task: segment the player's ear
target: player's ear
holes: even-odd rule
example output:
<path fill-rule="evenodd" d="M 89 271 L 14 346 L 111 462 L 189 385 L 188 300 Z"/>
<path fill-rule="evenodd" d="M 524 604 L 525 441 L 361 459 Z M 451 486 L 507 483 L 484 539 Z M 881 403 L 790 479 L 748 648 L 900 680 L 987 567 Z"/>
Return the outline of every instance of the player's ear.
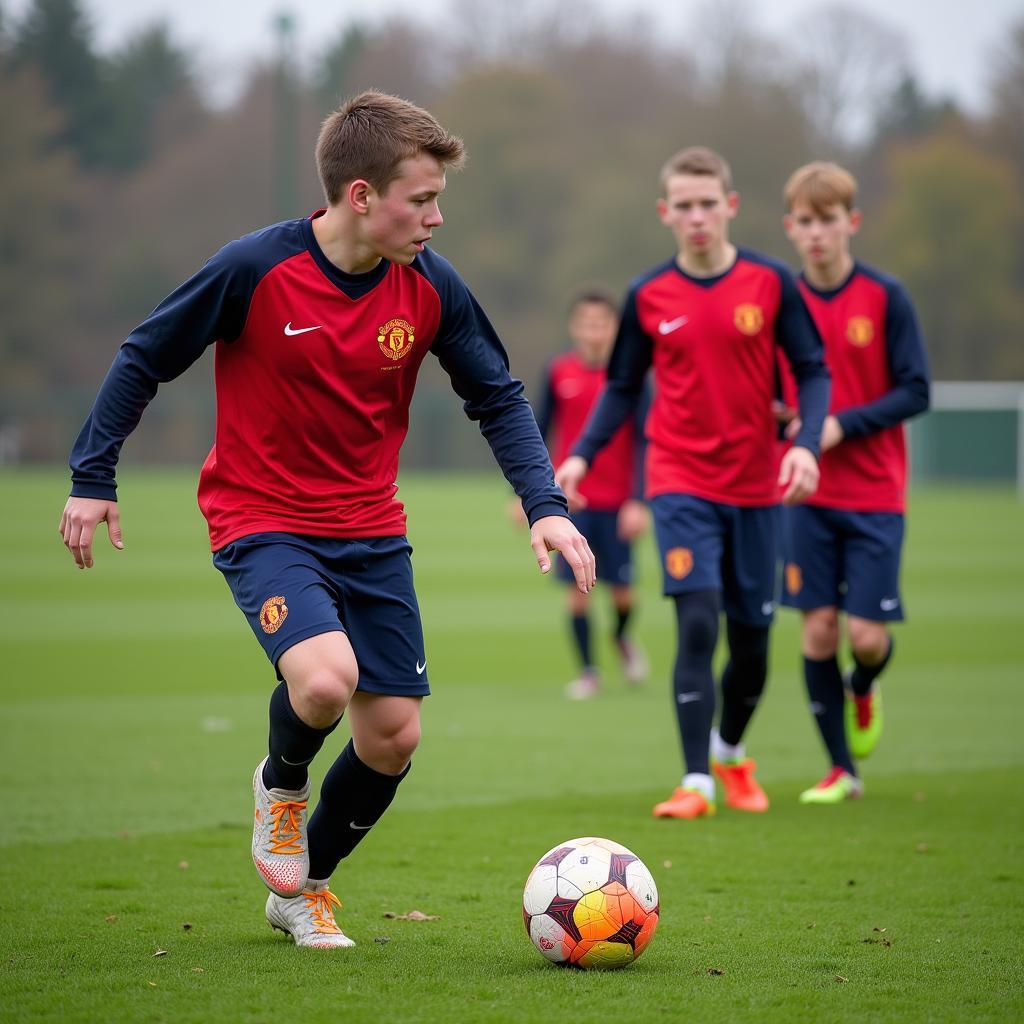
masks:
<path fill-rule="evenodd" d="M 849 218 L 849 234 L 852 235 L 858 232 L 862 222 L 862 216 L 861 211 L 857 208 L 850 209 Z"/>
<path fill-rule="evenodd" d="M 371 185 L 364 179 L 354 179 L 346 188 L 346 199 L 351 209 L 358 214 L 367 214 L 369 205 L 369 195 L 373 190 Z"/>
<path fill-rule="evenodd" d="M 794 221 L 791 213 L 786 212 L 782 219 L 783 228 L 787 238 L 792 239 L 794 227 Z"/>
<path fill-rule="evenodd" d="M 668 211 L 668 202 L 663 198 L 659 198 L 656 202 L 656 209 L 659 218 L 663 224 L 667 224 Z"/>
<path fill-rule="evenodd" d="M 735 217 L 739 210 L 740 204 L 740 196 L 738 192 L 734 191 L 728 192 L 726 197 L 727 203 L 727 208 L 731 217 Z"/>

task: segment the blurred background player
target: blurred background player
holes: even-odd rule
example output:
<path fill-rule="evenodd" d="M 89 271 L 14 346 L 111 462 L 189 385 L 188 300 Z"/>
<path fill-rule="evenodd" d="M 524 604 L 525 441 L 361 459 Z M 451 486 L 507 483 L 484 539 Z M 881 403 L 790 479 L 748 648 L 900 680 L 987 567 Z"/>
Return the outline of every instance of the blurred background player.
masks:
<path fill-rule="evenodd" d="M 825 778 L 800 796 L 804 803 L 837 803 L 863 794 L 854 759 L 867 757 L 880 739 L 883 712 L 876 680 L 892 658 L 893 640 L 887 623 L 904 618 L 898 577 L 904 528 L 907 461 L 903 421 L 928 409 L 929 373 L 921 332 L 911 303 L 901 283 L 853 259 L 848 248 L 861 223 L 854 176 L 834 163 L 815 162 L 795 170 L 785 186 L 785 229 L 802 262 L 799 286 L 822 337 L 833 383 L 829 411 L 822 429 L 821 485 L 805 505 L 789 510 L 784 603 L 803 611 L 802 647 L 806 685 L 812 709 L 832 766 Z M 846 679 L 850 698 L 844 701 L 844 685 L 837 659 L 840 640 L 839 610 L 844 611 L 853 666 Z M 801 428 L 795 419 L 786 432 L 794 437 Z M 783 374 L 790 401 L 793 393 L 791 380 Z"/>
<path fill-rule="evenodd" d="M 588 541 L 596 559 L 598 579 L 609 583 L 615 618 L 613 636 L 626 680 L 637 685 L 647 677 L 647 659 L 627 630 L 635 605 L 631 543 L 649 528 L 649 513 L 642 499 L 643 429 L 650 398 L 645 396 L 637 406 L 636 415 L 622 424 L 606 448 L 596 458 L 593 468 L 579 488 L 582 505 L 569 508 L 573 521 Z M 618 308 L 611 296 L 598 290 L 581 291 L 571 306 L 567 329 L 573 348 L 553 359 L 546 368 L 536 409 L 538 425 L 549 446 L 555 466 L 570 454 L 606 382 L 607 366 L 618 326 Z M 568 608 L 572 635 L 581 673 L 566 689 L 571 699 L 586 699 L 597 694 L 601 683 L 593 648 L 588 608 L 591 597 L 574 586 L 571 568 L 559 558 L 557 574 L 567 584 Z"/>
<path fill-rule="evenodd" d="M 657 213 L 676 239 L 677 255 L 639 277 L 629 288 L 602 398 L 572 456 L 559 467 L 556 477 L 572 503 L 591 462 L 637 405 L 649 367 L 654 369 L 654 396 L 647 424 L 646 488 L 662 558 L 664 593 L 674 600 L 678 634 L 673 688 L 686 772 L 670 798 L 654 807 L 655 816 L 690 819 L 715 813 L 716 806 L 709 750 L 728 806 L 750 811 L 766 811 L 768 803 L 741 740 L 763 690 L 767 672 L 769 629 L 775 608 L 779 486 L 787 503 L 799 502 L 814 492 L 818 480 L 817 449 L 829 388 L 821 342 L 791 273 L 780 263 L 729 242 L 729 225 L 740 207 L 726 160 L 708 148 L 694 147 L 678 152 L 662 168 Z M 782 346 L 798 380 L 802 426 L 779 466 L 773 402 L 776 390 L 776 346 Z M 711 735 L 716 701 L 712 662 L 724 607 L 729 657 L 722 675 L 722 710 L 716 735 Z"/>

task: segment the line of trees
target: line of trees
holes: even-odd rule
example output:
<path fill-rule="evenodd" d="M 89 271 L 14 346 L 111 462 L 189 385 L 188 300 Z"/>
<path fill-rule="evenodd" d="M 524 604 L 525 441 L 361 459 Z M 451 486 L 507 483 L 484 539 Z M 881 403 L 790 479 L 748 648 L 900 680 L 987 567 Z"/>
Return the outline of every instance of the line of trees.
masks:
<path fill-rule="evenodd" d="M 1024 378 L 1024 20 L 1010 27 L 992 60 L 988 113 L 973 116 L 923 91 L 908 69 L 905 39 L 884 23 L 845 6 L 822 7 L 782 44 L 753 32 L 744 0 L 714 3 L 703 11 L 700 54 L 639 24 L 600 24 L 570 0 L 523 0 L 486 5 L 454 0 L 447 24 L 432 27 L 408 21 L 343 25 L 299 79 L 288 56 L 289 24 L 279 23 L 282 59 L 252 66 L 240 93 L 228 106 L 212 106 L 190 56 L 165 24 L 153 24 L 109 53 L 98 52 L 82 0 L 34 0 L 21 19 L 0 18 L 0 459 L 62 459 L 119 342 L 153 305 L 227 240 L 276 219 L 305 214 L 322 203 L 311 158 L 319 121 L 346 95 L 373 85 L 423 103 L 466 139 L 470 162 L 449 184 L 438 248 L 460 268 L 505 338 L 516 372 L 530 381 L 561 345 L 566 298 L 583 282 L 621 289 L 632 276 L 670 253 L 670 238 L 654 217 L 657 169 L 673 150 L 699 141 L 728 156 L 743 200 L 736 239 L 790 259 L 780 226 L 782 185 L 790 170 L 810 158 L 838 158 L 859 174 L 866 225 L 857 252 L 905 280 L 920 309 L 936 376 L 957 379 Z M 205 360 L 158 398 L 126 456 L 190 461 L 207 448 L 212 434 L 211 368 Z M 461 465 L 481 454 L 441 374 L 433 369 L 422 382 L 405 464 Z"/>

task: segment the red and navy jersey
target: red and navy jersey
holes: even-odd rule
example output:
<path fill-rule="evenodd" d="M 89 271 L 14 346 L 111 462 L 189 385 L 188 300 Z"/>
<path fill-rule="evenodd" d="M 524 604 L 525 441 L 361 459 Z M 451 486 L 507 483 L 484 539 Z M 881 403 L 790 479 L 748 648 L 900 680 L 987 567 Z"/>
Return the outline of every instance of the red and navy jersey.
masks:
<path fill-rule="evenodd" d="M 555 357 L 546 368 L 536 412 L 541 434 L 549 442 L 553 464 L 558 465 L 569 456 L 599 398 L 607 379 L 606 367 L 588 365 L 575 350 Z M 596 457 L 580 488 L 590 510 L 616 512 L 627 499 L 642 497 L 643 427 L 647 409 L 643 400 L 637 407 L 635 416 L 621 425 L 609 443 Z"/>
<path fill-rule="evenodd" d="M 575 453 L 591 461 L 634 407 L 648 369 L 653 366 L 655 395 L 647 421 L 646 496 L 680 492 L 735 506 L 765 506 L 778 502 L 776 426 L 771 404 L 776 391 L 776 345 L 784 350 L 798 382 L 802 427 L 797 443 L 817 454 L 821 427 L 827 409 L 829 384 L 820 338 L 790 272 L 783 264 L 746 249 L 738 249 L 734 265 L 718 276 L 700 279 L 684 272 L 673 258 L 634 281 L 628 292 L 610 365 L 608 384 L 583 438 L 575 445 Z"/>
<path fill-rule="evenodd" d="M 121 346 L 71 455 L 72 495 L 115 500 L 115 466 L 122 443 L 135 426 L 159 385 L 178 376 L 215 343 L 217 418 L 215 441 L 200 475 L 199 500 L 215 551 L 240 536 L 267 531 L 346 537 L 392 536 L 405 533 L 405 507 L 396 499 L 399 450 L 408 429 L 409 408 L 418 370 L 428 350 L 439 359 L 531 519 L 567 511 L 521 383 L 510 376 L 507 356 L 495 332 L 463 281 L 444 259 L 427 249 L 407 267 L 383 261 L 368 274 L 345 274 L 325 257 L 315 238 L 310 217 L 276 224 L 229 243 L 155 309 Z"/>
<path fill-rule="evenodd" d="M 833 381 L 829 413 L 836 416 L 844 432 L 843 442 L 822 456 L 820 485 L 808 504 L 850 511 L 904 512 L 907 462 L 903 421 L 926 410 L 929 404 L 929 370 L 920 328 L 909 297 L 898 281 L 857 261 L 847 279 L 835 289 L 824 291 L 811 286 L 802 275 L 798 284 L 824 341 L 826 359 Z M 794 391 L 792 380 L 783 367 L 784 399 L 791 401 Z"/>

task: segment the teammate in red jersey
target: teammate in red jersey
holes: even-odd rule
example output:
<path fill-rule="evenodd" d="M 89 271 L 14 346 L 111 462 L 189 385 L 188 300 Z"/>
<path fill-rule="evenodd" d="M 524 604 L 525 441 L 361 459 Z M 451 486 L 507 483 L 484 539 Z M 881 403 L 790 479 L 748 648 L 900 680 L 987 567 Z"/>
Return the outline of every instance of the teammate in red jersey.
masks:
<path fill-rule="evenodd" d="M 830 771 L 820 783 L 800 795 L 804 803 L 837 803 L 863 794 L 855 759 L 869 755 L 881 735 L 881 703 L 876 680 L 891 658 L 893 644 L 887 623 L 904 618 L 898 576 L 903 536 L 907 466 L 903 421 L 928 409 L 930 376 L 920 330 L 908 295 L 898 282 L 853 259 L 849 242 L 860 226 L 854 177 L 836 164 L 817 162 L 797 169 L 785 185 L 785 229 L 801 260 L 800 289 L 823 338 L 833 384 L 829 413 L 823 424 L 820 488 L 804 506 L 789 510 L 784 602 L 803 611 L 802 646 L 807 694 L 830 761 Z M 847 701 L 837 658 L 840 641 L 839 610 L 846 613 L 846 627 L 853 660 Z M 793 383 L 783 376 L 790 401 Z M 795 420 L 788 432 L 800 430 Z"/>
<path fill-rule="evenodd" d="M 629 288 L 601 402 L 572 455 L 555 474 L 572 502 L 593 459 L 634 407 L 649 367 L 654 367 L 654 398 L 647 424 L 646 488 L 663 563 L 664 592 L 674 600 L 679 637 L 673 685 L 686 770 L 680 786 L 653 810 L 658 817 L 697 818 L 716 812 L 713 770 L 724 786 L 726 805 L 750 811 L 766 811 L 769 801 L 754 777 L 754 762 L 746 756 L 741 739 L 763 691 L 767 670 L 769 629 L 775 606 L 779 487 L 787 504 L 801 501 L 813 493 L 818 481 L 817 449 L 830 389 L 819 337 L 791 274 L 783 265 L 729 242 L 729 226 L 740 206 L 726 162 L 711 150 L 696 146 L 674 155 L 662 169 L 658 214 L 677 240 L 677 256 L 641 276 Z M 777 345 L 782 347 L 797 377 L 802 425 L 793 445 L 778 465 L 773 407 Z M 716 734 L 711 734 L 716 701 L 712 664 L 723 607 L 730 655 L 722 677 L 722 711 Z"/>
<path fill-rule="evenodd" d="M 482 310 L 452 267 L 426 246 L 442 221 L 439 204 L 447 169 L 461 166 L 464 146 L 427 112 L 397 97 L 367 91 L 326 118 L 316 146 L 317 167 L 328 205 L 308 218 L 282 222 L 229 243 L 155 309 L 121 346 L 71 455 L 72 493 L 61 518 L 60 533 L 80 569 L 93 566 L 93 533 L 105 521 L 114 547 L 122 547 L 115 481 L 117 455 L 160 384 L 178 376 L 212 344 L 216 349 L 217 422 L 215 443 L 200 475 L 199 500 L 210 529 L 214 560 L 281 680 L 270 699 L 269 754 L 254 771 L 253 860 L 268 889 L 267 919 L 302 946 L 338 948 L 353 945 L 338 926 L 328 879 L 389 806 L 420 739 L 420 705 L 430 686 L 402 504 L 395 498 L 399 454 L 418 368 L 429 350 L 438 358 L 524 505 L 540 570 L 547 573 L 554 549 L 572 566 L 580 592 L 588 592 L 596 580 L 593 554 L 570 520 L 521 383 L 510 376 L 506 354 Z M 347 709 L 353 738 L 326 773 L 316 810 L 307 823 L 308 766 Z"/>
<path fill-rule="evenodd" d="M 572 519 L 588 541 L 596 559 L 598 578 L 609 584 L 615 617 L 614 639 L 626 679 L 636 685 L 646 678 L 648 667 L 645 655 L 626 630 L 635 607 L 631 543 L 649 528 L 649 513 L 642 499 L 643 424 L 649 402 L 639 403 L 636 416 L 622 425 L 609 444 L 596 458 L 593 470 L 579 488 L 584 507 L 571 509 Z M 568 332 L 574 347 L 553 359 L 546 369 L 536 412 L 541 433 L 548 441 L 555 465 L 566 459 L 579 437 L 606 381 L 607 365 L 618 326 L 618 312 L 614 300 L 602 291 L 590 290 L 578 294 L 570 309 Z M 581 672 L 566 688 L 570 699 L 587 699 L 599 693 L 600 679 L 593 650 L 588 605 L 591 598 L 572 585 L 571 567 L 559 559 L 558 576 L 568 584 L 568 609 L 573 639 Z"/>

